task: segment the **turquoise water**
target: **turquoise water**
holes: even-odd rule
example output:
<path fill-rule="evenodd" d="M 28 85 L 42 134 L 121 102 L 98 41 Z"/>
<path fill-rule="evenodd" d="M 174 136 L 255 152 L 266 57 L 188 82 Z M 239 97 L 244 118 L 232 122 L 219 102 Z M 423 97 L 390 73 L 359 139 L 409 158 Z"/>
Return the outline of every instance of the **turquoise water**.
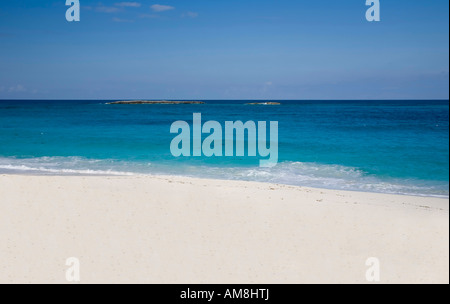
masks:
<path fill-rule="evenodd" d="M 249 101 L 206 101 L 206 105 L 106 105 L 107 101 L 12 101 L 2 100 L 0 104 L 0 173 L 47 174 L 163 174 L 228 179 L 250 180 L 335 189 L 448 197 L 449 193 L 449 101 L 282 101 L 282 106 L 254 106 L 244 105 Z M 259 168 L 259 157 L 173 157 L 170 152 L 170 143 L 175 135 L 168 132 L 173 121 L 182 120 L 192 123 L 192 113 L 202 113 L 202 121 L 213 120 L 223 123 L 227 121 L 279 121 L 279 164 L 273 168 Z"/>

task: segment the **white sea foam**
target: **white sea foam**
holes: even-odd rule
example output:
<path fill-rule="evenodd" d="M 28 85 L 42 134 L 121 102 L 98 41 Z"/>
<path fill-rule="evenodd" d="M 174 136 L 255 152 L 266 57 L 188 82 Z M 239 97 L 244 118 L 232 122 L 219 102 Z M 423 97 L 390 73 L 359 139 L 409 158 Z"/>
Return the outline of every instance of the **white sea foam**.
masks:
<path fill-rule="evenodd" d="M 409 180 L 389 178 L 382 179 L 358 169 L 345 166 L 295 162 L 283 162 L 272 168 L 245 167 L 194 166 L 187 164 L 152 164 L 140 162 L 130 162 L 115 160 L 108 160 L 88 159 L 77 157 L 42 157 L 25 159 L 15 158 L 0 158 L 0 173 L 56 175 L 119 175 L 123 176 L 138 175 L 173 175 L 220 179 L 254 181 L 320 188 L 356 191 L 439 197 L 448 198 L 448 182 L 438 182 Z"/>
<path fill-rule="evenodd" d="M 92 160 L 75 157 L 43 157 L 41 158 L 30 158 L 26 159 L 10 158 L 0 158 L 0 172 L 11 173 L 20 173 L 24 174 L 29 173 L 43 174 L 64 175 L 136 175 L 133 172 L 119 171 L 112 168 L 104 168 L 105 164 L 100 160 Z"/>
<path fill-rule="evenodd" d="M 119 175 L 123 176 L 124 175 L 135 175 L 134 173 L 126 172 L 121 172 L 110 170 L 105 171 L 99 170 L 84 170 L 62 169 L 50 169 L 42 167 L 37 168 L 33 168 L 25 166 L 13 166 L 7 165 L 5 166 L 0 166 L 0 169 L 10 170 L 13 171 L 36 172 L 44 173 L 67 174 L 72 175 L 70 174 L 81 175 Z"/>
<path fill-rule="evenodd" d="M 409 195 L 442 197 L 447 199 L 448 195 L 448 183 L 444 182 L 436 182 L 418 181 L 397 179 L 391 178 L 384 180 L 355 168 L 336 165 L 330 165 L 310 163 L 292 162 L 283 162 L 273 168 L 239 168 L 195 167 L 191 167 L 183 172 L 185 175 L 236 180 L 241 180 L 265 182 L 309 187 L 342 190 L 385 193 Z"/>

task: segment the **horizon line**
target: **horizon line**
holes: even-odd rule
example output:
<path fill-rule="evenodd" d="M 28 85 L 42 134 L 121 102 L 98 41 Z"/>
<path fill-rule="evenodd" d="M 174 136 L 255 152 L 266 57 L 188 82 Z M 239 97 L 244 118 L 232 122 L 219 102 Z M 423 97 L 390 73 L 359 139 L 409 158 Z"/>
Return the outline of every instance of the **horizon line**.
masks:
<path fill-rule="evenodd" d="M 58 98 L 46 99 L 4 99 L 0 98 L 0 101 L 97 101 L 95 100 L 104 101 L 110 101 L 114 100 L 125 101 L 183 101 L 450 101 L 450 98 L 432 98 L 428 99 L 424 98 L 411 98 L 409 99 L 405 98 L 397 99 L 399 98 L 387 99 L 386 98 L 380 99 L 345 99 L 341 98 L 335 99 L 247 99 L 199 99 L 166 99 L 162 98 L 150 99 L 143 98 L 119 99 L 121 98 L 113 99 L 96 98 L 92 99 L 87 98 L 79 99 L 62 99 Z"/>

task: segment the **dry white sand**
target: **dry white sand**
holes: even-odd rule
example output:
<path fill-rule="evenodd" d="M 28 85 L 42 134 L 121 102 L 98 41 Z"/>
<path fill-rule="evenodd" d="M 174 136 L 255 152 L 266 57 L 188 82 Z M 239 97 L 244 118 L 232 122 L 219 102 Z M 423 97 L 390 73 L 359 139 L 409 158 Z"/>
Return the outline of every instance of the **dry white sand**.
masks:
<path fill-rule="evenodd" d="M 2 175 L 0 179 L 0 283 L 66 283 L 66 258 L 76 257 L 80 260 L 81 283 L 367 283 L 365 262 L 371 256 L 380 260 L 381 283 L 449 283 L 449 201 L 445 199 L 427 198 L 325 190 L 256 183 L 193 179 L 174 177 L 78 177 L 10 176 Z"/>

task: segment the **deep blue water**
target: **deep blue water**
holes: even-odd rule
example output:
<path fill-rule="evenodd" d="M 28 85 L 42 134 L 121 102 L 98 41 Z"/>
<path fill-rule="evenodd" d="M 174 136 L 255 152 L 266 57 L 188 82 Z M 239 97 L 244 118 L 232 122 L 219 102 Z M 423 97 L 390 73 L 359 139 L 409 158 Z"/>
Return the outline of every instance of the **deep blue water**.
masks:
<path fill-rule="evenodd" d="M 106 101 L 5 101 L 0 101 L 0 173 L 67 174 L 168 174 L 229 179 L 254 180 L 315 187 L 406 194 L 440 196 L 449 197 L 449 101 L 282 101 L 282 106 L 253 106 L 245 105 L 248 101 L 209 101 L 204 105 L 106 105 Z M 170 152 L 170 143 L 175 135 L 168 132 L 173 121 L 182 120 L 192 123 L 192 114 L 201 112 L 203 121 L 214 120 L 223 123 L 227 121 L 279 121 L 279 164 L 273 168 L 258 168 L 258 157 L 188 157 L 174 158 Z"/>

